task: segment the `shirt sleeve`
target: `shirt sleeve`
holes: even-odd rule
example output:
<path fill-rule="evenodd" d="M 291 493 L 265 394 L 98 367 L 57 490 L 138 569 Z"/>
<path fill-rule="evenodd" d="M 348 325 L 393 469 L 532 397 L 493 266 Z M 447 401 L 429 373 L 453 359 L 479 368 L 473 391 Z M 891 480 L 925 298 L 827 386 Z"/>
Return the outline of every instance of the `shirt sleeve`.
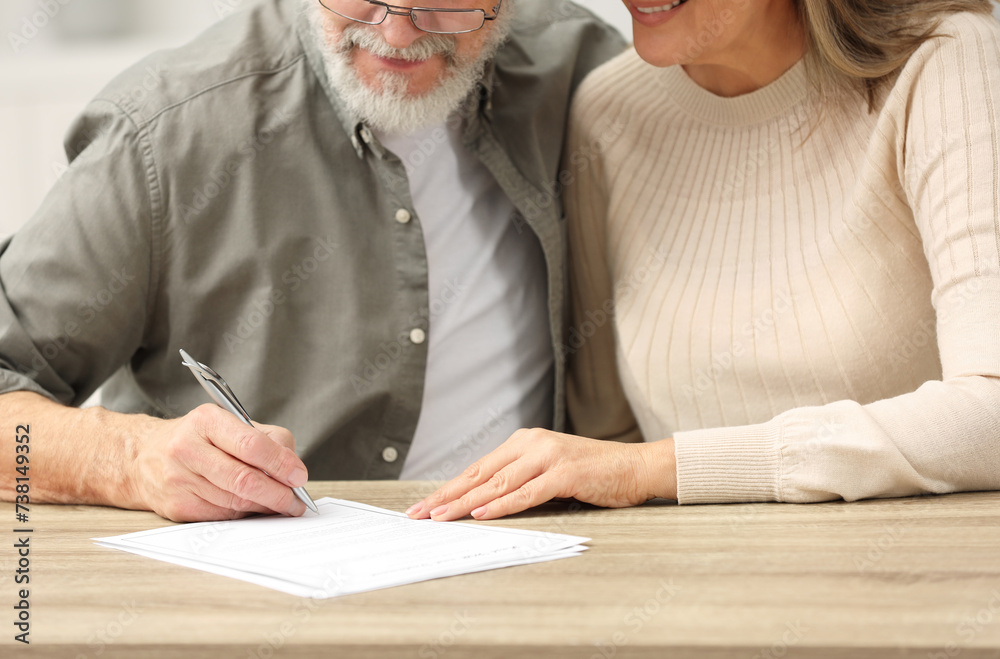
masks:
<path fill-rule="evenodd" d="M 911 393 L 865 405 L 846 400 L 819 407 L 793 409 L 759 425 L 676 433 L 679 502 L 695 503 L 762 500 L 804 502 L 1000 489 L 1000 144 L 1000 28 L 990 18 L 964 14 L 946 20 L 941 35 L 924 45 L 910 60 L 896 85 L 899 126 L 894 144 L 902 173 L 901 184 L 919 230 L 932 277 L 943 380 L 927 382 Z"/>
<path fill-rule="evenodd" d="M 32 218 L 11 238 L 0 244 L 0 393 L 32 391 L 68 405 L 80 405 L 116 370 L 129 361 L 141 346 L 150 290 L 153 284 L 151 264 L 155 245 L 152 236 L 155 178 L 147 136 L 112 102 L 94 101 L 74 124 L 65 140 L 70 163 Z"/>
<path fill-rule="evenodd" d="M 570 327 L 563 344 L 567 359 L 567 407 L 571 432 L 590 438 L 634 442 L 642 441 L 641 433 L 618 377 L 614 323 L 614 288 L 611 278 L 605 239 L 608 202 L 601 155 L 602 148 L 621 132 L 620 119 L 612 117 L 612 110 L 604 103 L 595 103 L 588 91 L 588 80 L 581 88 L 574 101 L 565 156 L 564 202 L 567 218 L 570 292 Z"/>

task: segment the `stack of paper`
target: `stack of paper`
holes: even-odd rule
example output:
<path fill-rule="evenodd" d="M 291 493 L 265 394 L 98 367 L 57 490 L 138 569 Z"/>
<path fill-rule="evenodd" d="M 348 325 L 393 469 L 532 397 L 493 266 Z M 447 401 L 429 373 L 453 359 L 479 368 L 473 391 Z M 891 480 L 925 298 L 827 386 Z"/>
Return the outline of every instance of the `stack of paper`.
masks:
<path fill-rule="evenodd" d="M 469 524 L 411 520 L 404 514 L 349 501 L 326 498 L 316 501 L 320 514 L 308 512 L 302 518 L 260 517 L 235 521 L 188 524 L 94 540 L 97 544 L 156 559 L 254 583 L 302 597 L 326 598 L 485 570 L 558 559 L 579 555 L 589 538 Z"/>

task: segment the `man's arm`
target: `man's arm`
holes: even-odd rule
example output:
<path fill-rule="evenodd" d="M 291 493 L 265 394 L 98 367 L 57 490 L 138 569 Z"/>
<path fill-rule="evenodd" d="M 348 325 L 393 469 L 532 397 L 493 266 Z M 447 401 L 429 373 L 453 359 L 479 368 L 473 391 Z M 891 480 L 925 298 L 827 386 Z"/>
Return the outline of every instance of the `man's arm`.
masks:
<path fill-rule="evenodd" d="M 78 120 L 67 141 L 80 151 L 33 217 L 11 240 L 0 243 L 0 456 L 0 465 L 11 464 L 0 473 L 0 497 L 12 501 L 15 496 L 15 431 L 20 424 L 30 427 L 29 465 L 31 501 L 97 504 L 151 510 L 176 521 L 224 519 L 252 512 L 302 513 L 305 509 L 289 489 L 307 481 L 305 467 L 290 448 L 295 444 L 288 430 L 250 427 L 215 406 L 204 406 L 177 420 L 70 407 L 81 404 L 112 374 L 150 346 L 146 334 L 151 299 L 155 297 L 162 241 L 156 228 L 162 224 L 157 178 L 148 135 L 115 105 L 96 101 Z"/>
<path fill-rule="evenodd" d="M 5 426 L 0 433 L 0 452 L 14 462 L 17 426 L 27 426 L 30 438 L 28 456 L 32 503 L 72 503 L 106 505 L 120 508 L 149 510 L 174 521 L 216 520 L 229 519 L 251 513 L 303 514 L 306 506 L 289 489 L 306 484 L 306 468 L 292 450 L 295 441 L 287 430 L 265 426 L 249 427 L 229 413 L 209 404 L 179 419 L 165 420 L 142 415 L 125 415 L 98 408 L 69 408 L 32 392 L 13 392 L 0 395 L 0 416 Z M 17 472 L 12 467 L 0 471 L 0 495 L 5 500 L 14 501 Z"/>

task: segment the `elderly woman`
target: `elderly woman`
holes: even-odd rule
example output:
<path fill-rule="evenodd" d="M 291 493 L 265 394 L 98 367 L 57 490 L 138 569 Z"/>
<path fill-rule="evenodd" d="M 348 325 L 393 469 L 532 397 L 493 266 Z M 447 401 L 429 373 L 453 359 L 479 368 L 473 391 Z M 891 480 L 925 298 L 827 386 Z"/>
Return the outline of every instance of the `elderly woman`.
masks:
<path fill-rule="evenodd" d="M 756 501 L 808 502 L 1000 488 L 1000 29 L 986 0 L 624 0 L 633 17 L 635 48 L 593 74 L 577 97 L 566 178 L 575 321 L 567 340 L 570 419 L 580 437 L 526 429 L 410 510 L 413 517 L 490 519 L 561 496 L 617 508 L 664 496 L 685 503 Z"/>

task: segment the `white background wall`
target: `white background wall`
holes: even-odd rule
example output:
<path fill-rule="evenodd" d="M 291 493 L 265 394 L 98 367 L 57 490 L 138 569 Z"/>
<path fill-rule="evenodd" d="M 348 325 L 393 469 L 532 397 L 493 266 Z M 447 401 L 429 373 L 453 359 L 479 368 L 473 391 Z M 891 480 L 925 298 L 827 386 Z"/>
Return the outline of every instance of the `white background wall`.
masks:
<path fill-rule="evenodd" d="M 0 127 L 0 237 L 10 234 L 30 217 L 66 163 L 61 141 L 73 117 L 115 74 L 153 50 L 182 43 L 218 18 L 215 6 L 243 0 L 0 0 Z M 27 43 L 11 42 L 10 34 L 27 38 Z M 54 15 L 50 19 L 45 12 L 46 5 Z"/>
<path fill-rule="evenodd" d="M 589 8 L 606 20 L 617 27 L 620 31 L 631 39 L 631 18 L 627 10 L 623 5 L 622 0 L 577 0 L 578 3 Z"/>
<path fill-rule="evenodd" d="M 62 143 L 63 134 L 78 111 L 115 74 L 154 49 L 181 44 L 245 0 L 0 0 L 0 149 L 0 238 L 12 233 L 32 214 L 65 165 Z M 631 21 L 619 0 L 582 0 L 585 4 L 627 31 Z M 26 43 L 11 42 L 10 34 L 26 38 Z M 46 6 L 53 17 L 45 15 Z"/>
<path fill-rule="evenodd" d="M 245 0 L 0 0 L 0 163 L 0 238 L 11 233 L 30 217 L 65 164 L 61 141 L 68 125 L 85 103 L 116 73 L 153 50 L 183 43 Z M 630 36 L 631 20 L 620 0 L 578 0 Z M 10 35 L 30 34 L 26 44 L 11 44 Z M 42 11 L 47 6 L 54 15 L 50 20 Z M 31 23 L 43 25 L 33 31 Z"/>

